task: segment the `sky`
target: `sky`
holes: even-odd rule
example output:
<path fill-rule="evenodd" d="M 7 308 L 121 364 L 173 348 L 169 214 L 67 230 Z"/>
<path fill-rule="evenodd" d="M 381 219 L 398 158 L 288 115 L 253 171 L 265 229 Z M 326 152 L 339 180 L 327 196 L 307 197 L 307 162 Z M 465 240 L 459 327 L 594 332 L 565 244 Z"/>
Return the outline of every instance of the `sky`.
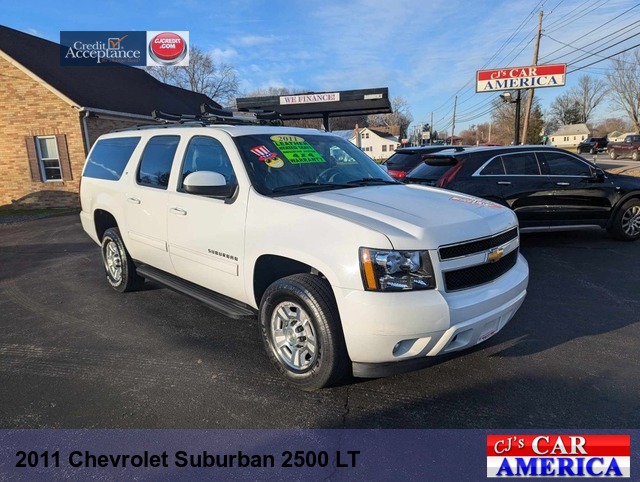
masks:
<path fill-rule="evenodd" d="M 186 30 L 190 32 L 190 41 L 211 54 L 217 61 L 231 64 L 237 71 L 242 96 L 258 88 L 285 87 L 298 91 L 332 92 L 342 90 L 388 87 L 390 97 L 404 97 L 416 125 L 430 121 L 432 111 L 435 130 L 451 130 L 454 99 L 457 95 L 456 133 L 472 125 L 489 121 L 491 104 L 497 93 L 475 93 L 476 70 L 532 65 L 539 10 L 543 10 L 543 25 L 538 64 L 567 63 L 567 86 L 535 90 L 544 111 L 554 99 L 575 84 L 580 76 L 586 74 L 603 80 L 610 62 L 604 58 L 630 48 L 640 49 L 640 2 L 629 0 L 307 0 L 144 1 L 31 1 L 11 2 L 4 0 L 0 17 L 0 24 L 57 42 L 61 30 Z M 616 115 L 609 103 L 603 103 L 595 113 L 595 121 Z"/>

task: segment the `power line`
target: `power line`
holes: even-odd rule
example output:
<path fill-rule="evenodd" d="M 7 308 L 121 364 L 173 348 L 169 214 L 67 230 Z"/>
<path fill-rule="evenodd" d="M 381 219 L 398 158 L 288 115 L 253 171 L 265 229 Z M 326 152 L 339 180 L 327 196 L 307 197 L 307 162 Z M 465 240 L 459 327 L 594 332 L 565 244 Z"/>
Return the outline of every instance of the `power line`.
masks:
<path fill-rule="evenodd" d="M 580 19 L 598 9 L 610 1 L 611 0 L 604 0 L 601 4 L 596 6 L 588 7 L 580 14 L 572 18 L 566 22 L 556 26 L 555 28 L 550 28 L 550 26 L 547 26 L 547 31 L 551 33 L 560 29 L 564 28 L 569 25 L 576 22 Z"/>
<path fill-rule="evenodd" d="M 606 21 L 595 28 L 575 39 L 569 43 L 572 43 L 585 38 L 592 33 L 602 28 L 607 25 L 611 25 L 611 22 L 625 15 L 632 10 L 640 6 L 640 2 L 620 14 Z M 553 51 L 542 57 L 544 59 L 565 48 L 570 45 L 564 43 L 565 47 L 561 47 Z M 629 25 L 637 25 L 637 23 L 635 22 Z M 553 64 L 553 60 L 548 62 Z M 596 42 L 601 40 L 599 38 Z M 561 0 L 560 4 L 561 2 L 565 0 Z"/>
<path fill-rule="evenodd" d="M 599 39 L 590 42 L 590 45 L 593 45 L 602 41 L 607 38 L 615 35 L 619 33 L 632 27 L 638 27 L 637 21 L 632 23 L 619 29 L 604 36 Z M 558 43 L 565 45 L 565 47 L 571 48 L 575 51 L 579 50 L 589 54 L 590 55 L 597 55 L 592 52 L 583 49 L 578 47 L 573 47 L 572 45 L 566 44 L 551 37 L 546 34 L 542 34 L 548 38 Z M 563 58 L 563 56 L 560 56 L 545 62 L 553 63 Z M 568 60 L 571 62 L 580 61 L 581 59 Z M 602 49 L 601 51 L 611 47 L 612 46 Z M 605 46 L 606 45 L 609 41 L 605 42 Z"/>
<path fill-rule="evenodd" d="M 640 47 L 640 43 L 639 43 L 609 56 L 593 62 L 589 64 L 580 67 L 567 72 L 567 74 L 582 70 L 586 68 L 609 59 L 633 49 L 637 47 Z"/>
<path fill-rule="evenodd" d="M 600 53 L 624 42 L 640 35 L 640 32 L 637 33 L 619 41 L 602 49 L 595 52 L 590 52 L 590 54 L 574 60 L 566 65 L 573 65 L 583 60 L 585 60 L 592 56 L 599 56 Z"/>

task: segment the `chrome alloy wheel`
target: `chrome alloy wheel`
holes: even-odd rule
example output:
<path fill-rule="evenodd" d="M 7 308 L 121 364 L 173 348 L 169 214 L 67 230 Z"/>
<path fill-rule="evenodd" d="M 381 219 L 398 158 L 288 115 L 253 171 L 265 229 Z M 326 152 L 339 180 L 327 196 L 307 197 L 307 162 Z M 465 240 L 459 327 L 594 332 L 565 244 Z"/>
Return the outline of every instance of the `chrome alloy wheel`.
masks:
<path fill-rule="evenodd" d="M 312 322 L 309 316 L 301 306 L 293 302 L 287 301 L 278 304 L 272 314 L 270 334 L 272 347 L 279 359 L 291 368 L 301 371 L 310 368 L 316 361 L 318 355 L 316 333 Z"/>
<path fill-rule="evenodd" d="M 104 246 L 104 264 L 107 271 L 112 279 L 113 282 L 118 283 L 122 280 L 122 258 L 117 245 L 112 239 Z"/>
<path fill-rule="evenodd" d="M 640 233 L 640 206 L 637 205 L 633 205 L 623 213 L 621 221 L 621 225 L 624 232 L 629 236 L 638 236 Z"/>

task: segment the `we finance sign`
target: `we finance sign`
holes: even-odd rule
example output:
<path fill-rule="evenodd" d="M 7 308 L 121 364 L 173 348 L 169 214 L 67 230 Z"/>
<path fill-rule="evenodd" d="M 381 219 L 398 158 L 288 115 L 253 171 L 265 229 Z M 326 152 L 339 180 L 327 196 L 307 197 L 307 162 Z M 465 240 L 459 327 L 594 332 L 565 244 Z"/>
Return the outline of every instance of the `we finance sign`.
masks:
<path fill-rule="evenodd" d="M 553 65 L 544 65 L 524 67 L 513 67 L 498 69 L 477 71 L 476 86 L 476 92 L 490 92 L 519 89 L 523 89 L 564 86 L 566 82 L 566 64 L 557 64 Z"/>

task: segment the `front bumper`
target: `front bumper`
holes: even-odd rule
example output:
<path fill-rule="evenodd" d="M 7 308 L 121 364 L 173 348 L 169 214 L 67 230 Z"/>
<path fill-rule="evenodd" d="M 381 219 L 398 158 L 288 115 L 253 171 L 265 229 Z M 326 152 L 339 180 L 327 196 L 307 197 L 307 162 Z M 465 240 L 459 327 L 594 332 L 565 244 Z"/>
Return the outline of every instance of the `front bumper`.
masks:
<path fill-rule="evenodd" d="M 406 365 L 419 364 L 416 360 L 469 348 L 487 340 L 501 330 L 512 317 L 524 301 L 528 280 L 528 264 L 522 255 L 518 255 L 516 265 L 501 277 L 487 284 L 458 292 L 422 291 L 383 293 L 334 288 L 339 309 L 348 353 L 354 365 L 354 376 L 381 376 L 372 365 L 380 365 L 376 368 L 384 374 L 396 371 L 407 371 Z"/>

